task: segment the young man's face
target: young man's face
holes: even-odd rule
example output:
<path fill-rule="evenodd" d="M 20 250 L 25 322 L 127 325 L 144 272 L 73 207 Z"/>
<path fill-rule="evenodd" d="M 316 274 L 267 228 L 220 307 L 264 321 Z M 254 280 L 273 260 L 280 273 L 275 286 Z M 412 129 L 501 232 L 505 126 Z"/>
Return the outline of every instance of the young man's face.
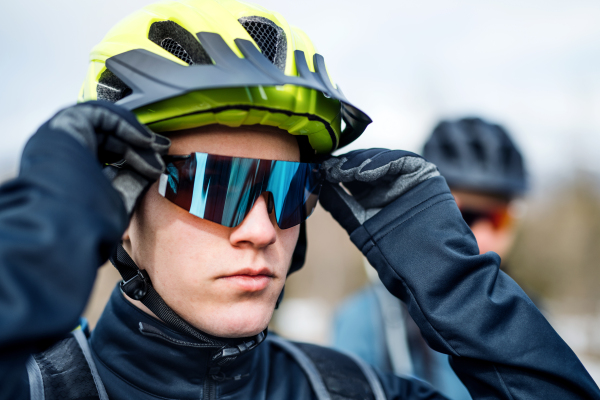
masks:
<path fill-rule="evenodd" d="M 452 193 L 461 212 L 476 238 L 481 254 L 491 251 L 496 252 L 502 259 L 509 251 L 512 246 L 515 234 L 513 219 L 510 214 L 510 203 L 503 199 L 496 197 L 471 191 L 455 190 L 453 188 Z"/>
<path fill-rule="evenodd" d="M 147 270 L 157 291 L 172 309 L 196 328 L 213 335 L 223 337 L 241 337 L 254 335 L 265 329 L 271 318 L 278 297 L 283 287 L 299 233 L 299 226 L 283 230 L 278 228 L 273 213 L 269 214 L 264 196 L 260 198 L 240 225 L 230 228 L 196 217 L 159 195 L 156 182 L 149 190 L 134 214 L 124 238 L 124 246 L 141 269 Z M 184 155 L 199 152 L 240 157 L 300 161 L 300 153 L 296 140 L 288 133 L 274 128 L 254 127 L 231 128 L 215 125 L 209 127 L 194 129 L 170 136 L 172 144 L 169 154 Z"/>

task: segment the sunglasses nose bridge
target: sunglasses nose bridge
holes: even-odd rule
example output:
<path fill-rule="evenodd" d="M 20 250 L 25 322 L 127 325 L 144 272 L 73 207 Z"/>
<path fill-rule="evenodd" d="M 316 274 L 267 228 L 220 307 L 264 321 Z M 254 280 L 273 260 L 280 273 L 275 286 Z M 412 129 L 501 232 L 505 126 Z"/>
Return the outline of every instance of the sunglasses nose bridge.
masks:
<path fill-rule="evenodd" d="M 268 215 L 270 215 L 274 212 L 275 206 L 273 192 L 264 190 L 260 193 L 256 193 L 254 196 L 254 200 L 252 200 L 252 206 L 247 208 L 246 217 L 248 213 L 249 214 L 256 205 L 257 201 L 262 197 L 264 199 L 266 208 Z"/>
<path fill-rule="evenodd" d="M 271 214 L 274 210 L 274 197 L 272 192 L 268 191 L 267 191 L 263 193 L 266 197 L 267 204 L 267 208 L 268 214 Z"/>

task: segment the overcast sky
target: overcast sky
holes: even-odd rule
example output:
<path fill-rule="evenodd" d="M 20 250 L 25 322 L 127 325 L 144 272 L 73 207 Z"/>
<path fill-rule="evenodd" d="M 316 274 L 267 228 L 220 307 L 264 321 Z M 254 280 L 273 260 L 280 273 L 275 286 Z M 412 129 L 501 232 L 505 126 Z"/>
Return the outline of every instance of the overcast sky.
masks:
<path fill-rule="evenodd" d="M 325 59 L 332 77 L 341 86 L 349 100 L 367 112 L 375 122 L 351 148 L 381 146 L 417 151 L 439 118 L 480 115 L 506 125 L 525 154 L 534 179 L 546 181 L 565 170 L 584 169 L 600 173 L 600 4 L 597 0 L 486 0 L 394 0 L 390 1 L 264 0 L 259 4 L 283 14 L 292 25 L 299 26 L 308 33 Z M 138 0 L 56 1 L 4 2 L 1 13 L 6 17 L 0 25 L 0 33 L 4 39 L 0 59 L 0 115 L 3 141 L 0 147 L 0 175 L 15 168 L 24 143 L 37 127 L 61 107 L 74 103 L 86 72 L 89 51 L 118 20 L 149 2 Z"/>

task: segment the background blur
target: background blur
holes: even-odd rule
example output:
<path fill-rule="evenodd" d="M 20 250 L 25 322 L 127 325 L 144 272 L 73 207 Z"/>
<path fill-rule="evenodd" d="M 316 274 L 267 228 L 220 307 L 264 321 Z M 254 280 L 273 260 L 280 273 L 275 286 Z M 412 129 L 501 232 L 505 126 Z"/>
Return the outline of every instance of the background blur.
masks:
<path fill-rule="evenodd" d="M 509 259 L 512 276 L 540 300 L 550 321 L 581 358 L 596 380 L 600 381 L 600 161 L 600 3 L 596 0 L 538 0 L 520 1 L 436 0 L 304 1 L 262 0 L 260 5 L 281 12 L 291 24 L 304 28 L 325 58 L 330 74 L 352 102 L 366 111 L 376 121 L 351 148 L 380 146 L 418 151 L 438 119 L 477 115 L 505 125 L 525 155 L 533 186 L 522 221 L 517 244 Z M 74 103 L 86 71 L 89 51 L 118 20 L 149 2 L 141 0 L 3 2 L 0 33 L 4 38 L 0 60 L 0 117 L 3 127 L 0 154 L 0 182 L 16 174 L 21 149 L 35 129 L 61 107 Z M 286 298 L 273 323 L 275 329 L 291 338 L 327 343 L 333 310 L 342 299 L 366 282 L 361 255 L 327 213 L 319 208 L 309 222 L 309 251 L 306 269 L 291 277 L 286 290 Z M 118 275 L 110 267 L 102 269 L 87 314 L 93 324 Z"/>

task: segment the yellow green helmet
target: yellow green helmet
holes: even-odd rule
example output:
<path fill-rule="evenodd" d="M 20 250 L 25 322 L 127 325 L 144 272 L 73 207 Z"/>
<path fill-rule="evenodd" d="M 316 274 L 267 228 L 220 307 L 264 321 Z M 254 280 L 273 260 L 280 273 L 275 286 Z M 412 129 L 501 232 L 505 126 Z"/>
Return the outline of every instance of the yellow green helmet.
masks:
<path fill-rule="evenodd" d="M 233 0 L 181 0 L 160 2 L 148 6 L 119 22 L 91 52 L 89 69 L 78 100 L 109 100 L 133 111 L 141 122 L 157 132 L 175 131 L 213 124 L 221 124 L 233 127 L 258 124 L 278 127 L 300 138 L 305 138 L 317 154 L 329 153 L 355 140 L 371 121 L 367 115 L 349 103 L 340 90 L 330 79 L 322 56 L 316 53 L 312 43 L 304 32 L 289 25 L 281 15 L 258 6 Z"/>

